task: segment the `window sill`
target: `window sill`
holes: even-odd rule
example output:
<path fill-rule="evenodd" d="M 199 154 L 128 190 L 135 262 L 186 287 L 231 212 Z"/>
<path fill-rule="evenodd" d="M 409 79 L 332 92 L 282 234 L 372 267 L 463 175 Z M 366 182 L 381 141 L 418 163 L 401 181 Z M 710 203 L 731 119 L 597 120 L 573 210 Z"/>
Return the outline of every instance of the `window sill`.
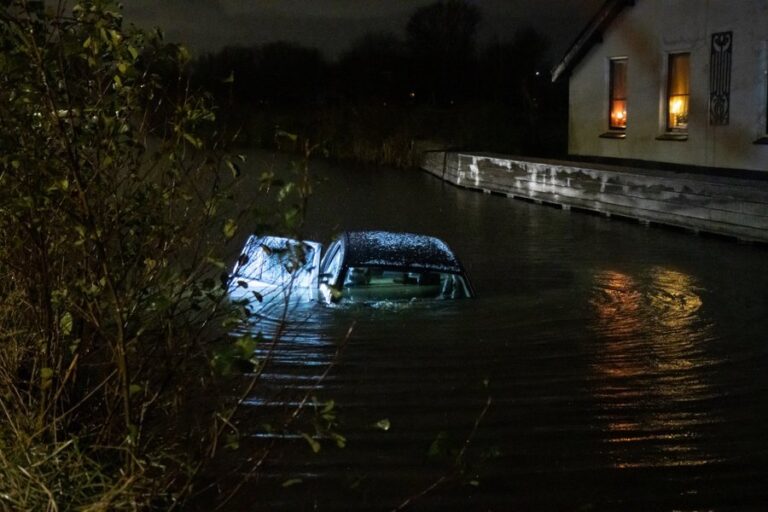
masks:
<path fill-rule="evenodd" d="M 768 135 L 764 136 L 763 136 L 754 141 L 753 144 L 760 145 L 768 145 Z"/>
<path fill-rule="evenodd" d="M 599 135 L 600 138 L 617 139 L 625 139 L 626 137 L 626 132 L 620 131 L 609 131 Z"/>
<path fill-rule="evenodd" d="M 688 133 L 678 133 L 668 132 L 660 135 L 656 137 L 656 140 L 665 141 L 688 141 Z"/>

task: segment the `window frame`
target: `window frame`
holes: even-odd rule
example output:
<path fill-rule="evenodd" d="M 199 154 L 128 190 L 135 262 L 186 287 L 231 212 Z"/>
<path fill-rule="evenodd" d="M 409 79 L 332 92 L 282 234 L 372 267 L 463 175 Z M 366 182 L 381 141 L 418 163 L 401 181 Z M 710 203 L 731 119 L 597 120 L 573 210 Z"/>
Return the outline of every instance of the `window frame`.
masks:
<path fill-rule="evenodd" d="M 343 249 L 341 241 L 337 240 L 330 245 L 322 260 L 320 274 L 330 274 L 324 279 L 320 278 L 320 282 L 324 282 L 329 285 L 333 286 L 337 286 L 343 265 Z"/>
<path fill-rule="evenodd" d="M 690 120 L 691 76 L 691 64 L 692 52 L 687 50 L 667 52 L 666 65 L 666 80 L 664 92 L 664 130 L 667 134 L 688 136 Z M 687 88 L 685 94 L 672 94 L 673 82 L 673 61 L 680 56 L 687 56 Z M 685 110 L 685 126 L 673 126 L 671 122 L 671 105 L 673 96 L 677 97 L 684 96 L 686 105 Z"/>
<path fill-rule="evenodd" d="M 609 132 L 625 133 L 627 128 L 628 84 L 628 57 L 611 57 L 608 61 L 608 128 Z M 616 75 L 615 70 L 619 68 L 618 64 L 623 65 L 623 76 L 624 87 L 623 96 L 619 97 L 615 96 L 615 84 Z M 614 123 L 614 102 L 624 101 L 624 105 L 623 116 L 624 122 L 623 126 Z"/>

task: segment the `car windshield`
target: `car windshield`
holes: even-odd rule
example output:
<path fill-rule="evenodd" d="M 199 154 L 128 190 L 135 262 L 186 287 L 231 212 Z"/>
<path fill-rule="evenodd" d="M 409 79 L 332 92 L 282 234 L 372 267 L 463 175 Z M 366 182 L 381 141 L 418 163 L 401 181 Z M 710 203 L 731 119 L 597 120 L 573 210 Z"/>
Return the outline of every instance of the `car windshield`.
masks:
<path fill-rule="evenodd" d="M 234 273 L 236 277 L 254 282 L 284 287 L 301 287 L 305 288 L 317 286 L 315 274 L 316 247 L 308 243 L 303 243 L 279 237 L 251 237 L 247 243 L 242 256 L 243 263 L 236 266 Z"/>
<path fill-rule="evenodd" d="M 347 269 L 342 288 L 342 299 L 357 302 L 388 300 L 432 299 L 450 299 L 465 298 L 470 296 L 469 290 L 463 277 L 457 274 L 428 271 L 406 271 L 364 266 L 354 266 Z"/>

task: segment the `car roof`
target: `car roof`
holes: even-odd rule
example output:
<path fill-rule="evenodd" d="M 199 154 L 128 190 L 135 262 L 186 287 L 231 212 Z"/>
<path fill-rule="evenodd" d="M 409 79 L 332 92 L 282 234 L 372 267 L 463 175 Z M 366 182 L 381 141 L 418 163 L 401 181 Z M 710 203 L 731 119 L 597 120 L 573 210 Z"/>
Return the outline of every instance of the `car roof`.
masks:
<path fill-rule="evenodd" d="M 428 270 L 440 272 L 463 273 L 463 269 L 459 261 L 446 243 L 439 239 L 431 236 L 408 233 L 404 233 L 380 231 L 358 231 L 345 233 L 341 236 L 345 244 L 345 260 L 348 266 L 372 266 L 393 267 L 420 270 Z"/>

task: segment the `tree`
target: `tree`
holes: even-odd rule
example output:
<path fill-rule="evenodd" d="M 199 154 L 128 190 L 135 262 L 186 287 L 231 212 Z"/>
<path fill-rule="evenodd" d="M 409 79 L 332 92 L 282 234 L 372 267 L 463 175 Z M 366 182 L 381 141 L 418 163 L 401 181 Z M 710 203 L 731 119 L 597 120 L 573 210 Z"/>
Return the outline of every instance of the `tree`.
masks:
<path fill-rule="evenodd" d="M 205 55 L 195 61 L 191 74 L 194 82 L 225 102 L 243 104 L 254 100 L 253 84 L 258 84 L 257 69 L 257 49 L 244 47 L 224 47 L 218 53 Z"/>
<path fill-rule="evenodd" d="M 376 102 L 393 101 L 406 101 L 409 92 L 407 78 L 408 65 L 406 52 L 402 41 L 390 33 L 375 33 L 365 35 L 354 43 L 351 49 L 344 54 L 340 60 L 337 71 L 340 88 L 346 92 L 348 96 L 358 101 L 372 100 Z"/>
<path fill-rule="evenodd" d="M 244 105 L 257 104 L 277 104 L 283 106 L 295 106 L 315 103 L 324 88 L 326 80 L 326 63 L 319 50 L 288 42 L 279 41 L 255 47 L 226 47 L 217 53 L 208 55 L 196 61 L 193 72 L 194 80 L 239 108 Z"/>
<path fill-rule="evenodd" d="M 189 398 L 200 392 L 214 404 L 229 407 L 215 395 L 215 382 L 238 358 L 248 363 L 255 341 L 249 338 L 228 338 L 225 331 L 248 316 L 243 305 L 226 301 L 229 282 L 224 251 L 244 220 L 264 221 L 255 208 L 236 214 L 229 200 L 239 172 L 238 160 L 215 152 L 214 110 L 207 97 L 190 94 L 183 71 L 189 57 L 182 46 L 164 43 L 160 34 L 124 27 L 119 6 L 108 0 L 77 0 L 71 10 L 44 13 L 24 0 L 14 0 L 0 10 L 0 332 L 0 509 L 25 510 L 133 510 L 146 507 L 173 508 L 183 501 L 211 443 L 226 430 L 215 407 L 187 416 Z"/>
<path fill-rule="evenodd" d="M 323 90 L 326 77 L 326 64 L 319 50 L 288 42 L 275 42 L 264 45 L 258 49 L 256 63 L 258 80 L 251 84 L 255 91 L 270 102 L 277 103 L 284 106 L 296 106 L 304 104 L 314 104 Z"/>
<path fill-rule="evenodd" d="M 414 57 L 415 73 L 419 80 L 418 86 L 439 101 L 454 100 L 468 93 L 468 85 L 474 80 L 469 74 L 475 53 L 475 39 L 481 16 L 479 9 L 473 5 L 463 0 L 441 0 L 417 10 L 410 18 L 406 27 L 407 40 L 411 53 Z"/>

